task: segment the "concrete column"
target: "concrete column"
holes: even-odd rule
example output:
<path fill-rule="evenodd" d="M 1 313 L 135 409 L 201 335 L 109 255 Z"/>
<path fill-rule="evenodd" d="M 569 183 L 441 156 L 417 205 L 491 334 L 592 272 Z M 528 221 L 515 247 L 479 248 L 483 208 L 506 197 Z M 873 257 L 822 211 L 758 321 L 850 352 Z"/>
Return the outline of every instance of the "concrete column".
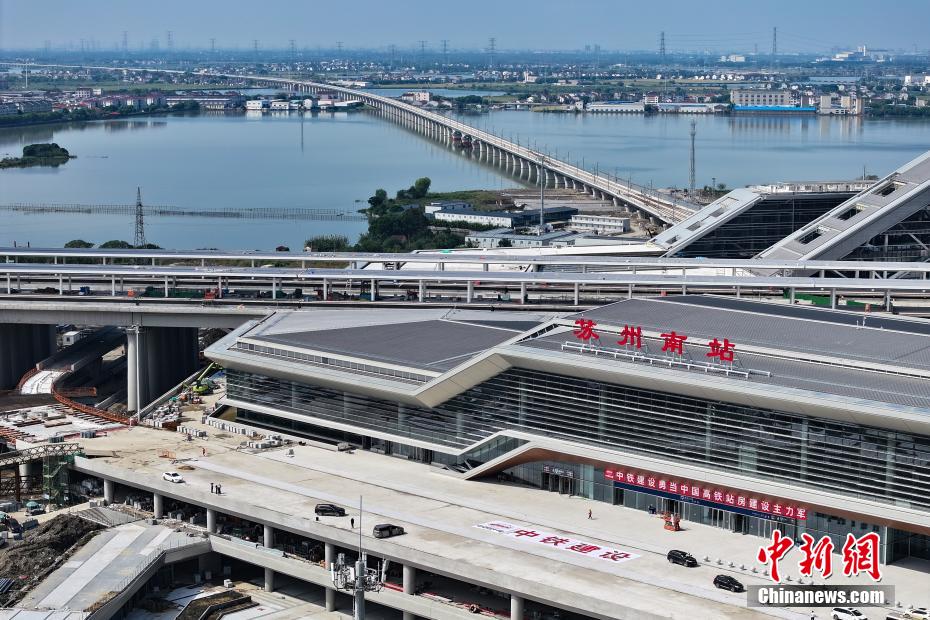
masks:
<path fill-rule="evenodd" d="M 263 545 L 267 548 L 274 548 L 274 539 L 275 535 L 273 526 L 266 524 L 264 526 L 263 541 Z"/>
<path fill-rule="evenodd" d="M 11 324 L 0 324 L 0 391 L 14 388 L 25 373 L 35 367 L 36 363 L 53 354 L 56 349 L 56 342 L 54 326 L 49 325 Z"/>
<path fill-rule="evenodd" d="M 512 594 L 511 593 L 510 601 L 511 603 L 510 620 L 523 620 L 524 616 L 524 601 L 522 597 Z"/>
<path fill-rule="evenodd" d="M 130 412 L 135 412 L 139 410 L 138 401 L 138 374 L 139 352 L 138 348 L 139 340 L 138 328 L 135 325 L 126 330 L 127 336 L 126 361 L 127 365 L 127 410 Z"/>
<path fill-rule="evenodd" d="M 418 300 L 422 303 L 426 301 L 426 285 L 424 280 L 419 280 L 418 287 Z"/>
<path fill-rule="evenodd" d="M 370 301 L 375 302 L 377 299 L 377 284 L 375 279 L 372 279 L 370 283 Z"/>
<path fill-rule="evenodd" d="M 333 544 L 326 542 L 324 548 L 324 566 L 327 571 L 331 570 L 332 565 L 335 560 L 335 548 Z M 336 589 L 329 587 L 325 587 L 325 610 L 328 612 L 333 612 L 336 608 Z"/>
<path fill-rule="evenodd" d="M 405 564 L 403 566 L 403 594 L 412 595 L 415 593 L 417 570 L 415 567 Z"/>
<path fill-rule="evenodd" d="M 579 283 L 575 282 L 574 285 L 573 298 L 574 306 L 578 306 L 579 304 Z"/>
<path fill-rule="evenodd" d="M 266 567 L 264 570 L 264 591 L 269 592 L 274 592 L 274 578 L 275 574 L 273 569 Z"/>
<path fill-rule="evenodd" d="M 206 512 L 207 531 L 212 534 L 216 533 L 217 520 L 217 516 L 215 510 L 207 507 Z"/>
<path fill-rule="evenodd" d="M 164 514 L 164 508 L 163 495 L 154 492 L 153 497 L 153 510 L 155 518 L 159 519 L 163 518 Z"/>
<path fill-rule="evenodd" d="M 322 300 L 325 301 L 328 299 L 328 282 L 326 278 L 324 278 L 322 282 Z"/>
<path fill-rule="evenodd" d="M 109 504 L 114 502 L 115 494 L 115 483 L 113 480 L 105 479 L 103 484 L 104 492 L 104 497 L 105 501 Z"/>
<path fill-rule="evenodd" d="M 470 304 L 473 300 L 474 290 L 474 283 L 470 279 L 467 283 L 466 303 Z"/>
<path fill-rule="evenodd" d="M 837 298 L 836 289 L 831 289 L 830 292 L 830 305 L 831 309 L 836 309 L 837 303 Z"/>
<path fill-rule="evenodd" d="M 525 305 L 526 301 L 526 282 L 521 282 L 520 285 L 520 303 Z"/>

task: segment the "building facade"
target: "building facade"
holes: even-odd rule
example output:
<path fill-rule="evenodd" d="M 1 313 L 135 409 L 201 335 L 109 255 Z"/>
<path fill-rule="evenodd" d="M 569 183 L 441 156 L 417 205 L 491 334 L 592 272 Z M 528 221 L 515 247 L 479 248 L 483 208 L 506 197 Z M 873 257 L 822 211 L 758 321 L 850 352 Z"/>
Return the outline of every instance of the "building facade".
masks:
<path fill-rule="evenodd" d="M 930 557 L 930 398 L 925 386 L 930 370 L 930 338 L 922 324 L 902 319 L 872 319 L 865 328 L 840 312 L 712 298 L 633 299 L 565 318 L 545 320 L 520 314 L 468 312 L 404 317 L 325 311 L 310 319 L 279 313 L 237 330 L 206 352 L 228 370 L 227 400 L 249 424 L 329 442 L 340 442 L 450 470 L 467 479 L 493 477 L 636 509 L 676 513 L 684 519 L 749 535 L 768 536 L 775 529 L 796 539 L 803 533 L 831 536 L 839 549 L 847 532 L 881 534 L 883 562 Z M 681 339 L 667 351 L 670 333 Z"/>

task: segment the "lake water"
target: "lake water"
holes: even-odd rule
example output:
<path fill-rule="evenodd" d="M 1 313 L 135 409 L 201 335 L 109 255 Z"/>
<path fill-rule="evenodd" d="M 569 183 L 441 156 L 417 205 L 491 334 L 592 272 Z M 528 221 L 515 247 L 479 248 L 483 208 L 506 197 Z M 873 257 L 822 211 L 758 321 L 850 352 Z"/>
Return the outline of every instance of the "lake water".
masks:
<path fill-rule="evenodd" d="M 55 141 L 78 157 L 61 167 L 0 170 L 0 202 L 107 204 L 133 203 L 137 185 L 142 187 L 144 203 L 210 209 L 229 207 L 296 207 L 350 210 L 361 209 L 375 188 L 383 187 L 392 193 L 422 175 L 432 178 L 434 190 L 513 187 L 517 182 L 495 170 L 367 112 L 305 115 L 294 113 L 150 117 L 83 124 L 0 129 L 0 156 L 20 154 L 23 144 Z M 699 116 L 697 122 L 697 177 L 699 186 L 715 179 L 732 187 L 773 181 L 855 178 L 863 172 L 883 175 L 930 148 L 930 122 L 843 118 L 748 116 Z M 645 184 L 686 186 L 688 178 L 690 116 L 545 114 L 520 111 L 495 111 L 485 114 L 464 116 L 462 120 L 549 151 L 599 170 Z M 269 249 L 281 244 L 297 249 L 311 235 L 339 233 L 354 239 L 365 229 L 365 223 L 211 219 L 191 217 L 149 218 L 146 223 L 147 239 L 164 247 L 189 248 Z M 29 215 L 0 211 L 0 245 L 28 242 L 35 246 L 56 246 L 76 237 L 98 243 L 112 239 L 133 240 L 133 220 L 127 215 Z"/>

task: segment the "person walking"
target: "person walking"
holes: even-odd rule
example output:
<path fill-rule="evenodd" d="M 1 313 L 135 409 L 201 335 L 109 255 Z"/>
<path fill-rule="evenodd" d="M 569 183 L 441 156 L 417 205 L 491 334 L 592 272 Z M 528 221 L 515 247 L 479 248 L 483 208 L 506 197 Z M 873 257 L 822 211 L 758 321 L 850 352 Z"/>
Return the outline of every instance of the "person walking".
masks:
<path fill-rule="evenodd" d="M 589 509 L 588 514 L 588 519 L 591 520 L 593 519 L 593 514 L 592 509 Z"/>
<path fill-rule="evenodd" d="M 352 529 L 354 529 L 355 523 L 354 517 L 352 518 L 350 518 L 350 525 Z"/>

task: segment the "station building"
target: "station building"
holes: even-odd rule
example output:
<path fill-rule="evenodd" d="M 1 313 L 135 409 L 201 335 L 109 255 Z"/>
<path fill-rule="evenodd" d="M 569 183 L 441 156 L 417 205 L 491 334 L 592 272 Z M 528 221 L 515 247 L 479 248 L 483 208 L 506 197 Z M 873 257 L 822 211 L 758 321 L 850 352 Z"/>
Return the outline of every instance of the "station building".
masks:
<path fill-rule="evenodd" d="M 209 348 L 206 355 L 227 367 L 227 403 L 243 422 L 324 442 L 347 442 L 360 448 L 420 462 L 468 479 L 496 479 L 642 510 L 679 514 L 683 520 L 729 529 L 736 534 L 766 537 L 776 528 L 790 537 L 831 535 L 838 550 L 848 534 L 880 533 L 883 562 L 930 558 L 930 324 L 920 321 L 715 297 L 685 296 L 626 300 L 575 315 L 559 316 L 512 312 L 347 309 L 273 314 L 240 327 Z"/>

